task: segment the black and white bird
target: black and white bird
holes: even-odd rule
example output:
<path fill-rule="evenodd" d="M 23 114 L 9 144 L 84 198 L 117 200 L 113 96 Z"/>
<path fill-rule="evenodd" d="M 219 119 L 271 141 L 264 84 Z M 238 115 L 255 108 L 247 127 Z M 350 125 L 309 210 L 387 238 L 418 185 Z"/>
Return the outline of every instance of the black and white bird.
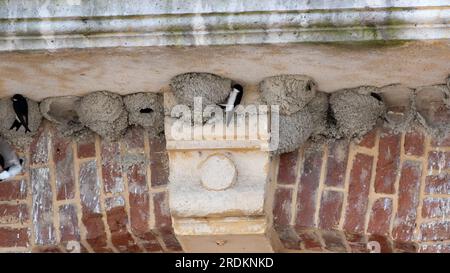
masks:
<path fill-rule="evenodd" d="M 243 87 L 239 84 L 235 84 L 232 86 L 232 90 L 227 100 L 226 104 L 220 104 L 225 110 L 227 125 L 227 127 L 232 118 L 234 113 L 234 111 L 237 105 L 239 105 L 243 96 Z"/>
<path fill-rule="evenodd" d="M 14 127 L 15 128 L 17 132 L 21 126 L 24 126 L 25 130 L 25 134 L 27 132 L 31 132 L 31 131 L 28 126 L 28 104 L 26 98 L 19 94 L 15 94 L 11 99 L 13 103 L 13 107 L 16 115 L 16 119 L 10 128 L 11 131 Z"/>
<path fill-rule="evenodd" d="M 16 152 L 9 143 L 2 139 L 0 139 L 0 165 L 2 169 L 0 172 L 0 182 L 8 179 L 13 177 L 17 175 L 22 171 L 23 165 L 23 160 L 17 156 Z"/>

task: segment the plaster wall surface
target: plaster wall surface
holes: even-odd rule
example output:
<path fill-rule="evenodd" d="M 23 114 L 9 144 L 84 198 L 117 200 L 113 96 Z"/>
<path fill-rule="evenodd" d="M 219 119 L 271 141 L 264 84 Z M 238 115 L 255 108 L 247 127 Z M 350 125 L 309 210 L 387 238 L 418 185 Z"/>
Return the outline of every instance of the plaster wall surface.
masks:
<path fill-rule="evenodd" d="M 398 83 L 411 88 L 435 84 L 443 84 L 450 71 L 450 43 L 447 39 L 438 41 L 419 41 L 394 44 L 289 44 L 267 45 L 246 45 L 195 47 L 161 47 L 69 50 L 63 50 L 56 52 L 20 52 L 0 53 L 0 97 L 21 93 L 37 101 L 50 96 L 83 95 L 94 91 L 103 90 L 124 94 L 139 92 L 159 92 L 164 87 L 168 86 L 170 78 L 180 73 L 196 71 L 214 73 L 245 84 L 247 88 L 254 89 L 259 81 L 266 77 L 281 74 L 307 74 L 317 81 L 319 91 L 332 92 L 339 89 L 367 85 L 381 86 Z"/>

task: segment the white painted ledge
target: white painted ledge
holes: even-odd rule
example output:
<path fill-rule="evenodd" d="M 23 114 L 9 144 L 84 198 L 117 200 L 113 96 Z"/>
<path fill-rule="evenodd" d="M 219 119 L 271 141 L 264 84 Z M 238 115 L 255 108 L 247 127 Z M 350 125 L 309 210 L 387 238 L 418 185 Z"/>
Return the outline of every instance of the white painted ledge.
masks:
<path fill-rule="evenodd" d="M 304 42 L 327 42 L 389 40 L 426 40 L 450 38 L 450 1 L 426 0 L 412 1 L 400 0 L 384 1 L 380 0 L 364 1 L 284 1 L 268 0 L 264 1 L 214 0 L 163 1 L 115 0 L 93 1 L 71 0 L 60 1 L 54 0 L 31 0 L 25 1 L 9 0 L 0 2 L 0 51 L 31 50 L 49 50 L 67 48 L 162 46 L 177 45 L 182 46 L 205 45 L 254 44 Z"/>

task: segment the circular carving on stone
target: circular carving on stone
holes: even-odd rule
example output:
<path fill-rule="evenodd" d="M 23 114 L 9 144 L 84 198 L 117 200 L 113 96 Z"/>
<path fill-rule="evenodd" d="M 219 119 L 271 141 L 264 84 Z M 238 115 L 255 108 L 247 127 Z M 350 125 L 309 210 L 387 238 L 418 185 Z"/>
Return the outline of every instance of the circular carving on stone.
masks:
<path fill-rule="evenodd" d="M 232 186 L 236 182 L 237 172 L 234 163 L 230 159 L 223 155 L 217 154 L 209 157 L 203 162 L 202 162 L 200 166 L 201 182 L 203 187 L 209 190 L 221 191 L 226 189 Z"/>

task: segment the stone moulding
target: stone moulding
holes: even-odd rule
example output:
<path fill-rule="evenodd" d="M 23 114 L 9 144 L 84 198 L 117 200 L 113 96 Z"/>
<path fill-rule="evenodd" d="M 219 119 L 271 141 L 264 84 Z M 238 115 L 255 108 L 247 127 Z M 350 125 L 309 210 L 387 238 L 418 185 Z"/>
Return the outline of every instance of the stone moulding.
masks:
<path fill-rule="evenodd" d="M 156 1 L 143 5 L 132 0 L 122 1 L 109 1 L 111 5 L 92 6 L 71 1 L 72 5 L 43 4 L 35 0 L 25 3 L 8 1 L 0 3 L 0 51 L 55 49 L 67 48 L 123 47 L 180 45 L 184 46 L 305 42 L 329 42 L 352 41 L 444 39 L 450 38 L 450 30 L 447 25 L 450 20 L 450 6 L 442 1 L 391 1 L 390 5 L 383 1 L 371 1 L 369 6 L 366 1 L 342 1 L 327 3 L 313 3 L 309 4 L 305 1 L 249 1 L 244 4 L 237 0 L 216 2 L 212 5 L 206 1 L 174 1 L 170 7 L 166 1 Z"/>

